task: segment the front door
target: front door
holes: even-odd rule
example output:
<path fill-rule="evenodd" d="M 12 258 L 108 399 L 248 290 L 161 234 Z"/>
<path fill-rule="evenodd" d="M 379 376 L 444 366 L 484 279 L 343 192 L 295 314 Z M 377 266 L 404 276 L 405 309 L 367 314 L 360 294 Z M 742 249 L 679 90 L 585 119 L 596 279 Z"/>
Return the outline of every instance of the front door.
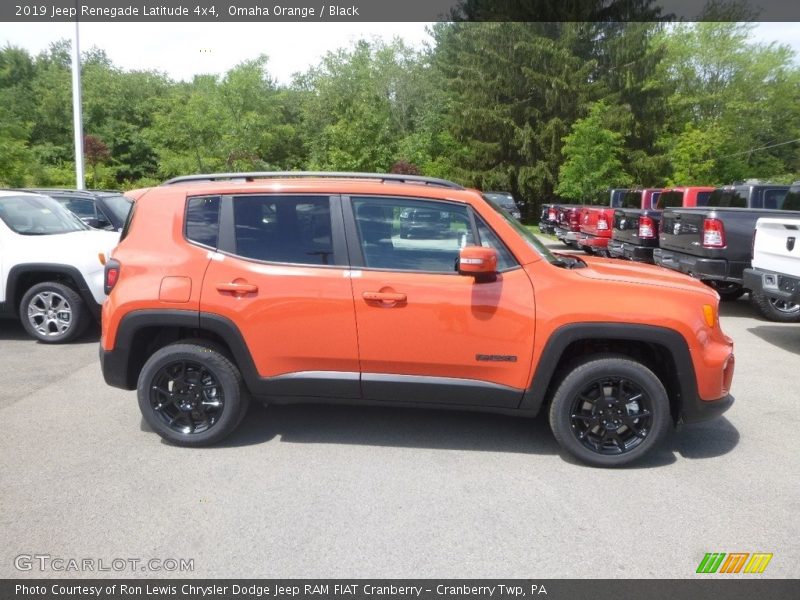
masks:
<path fill-rule="evenodd" d="M 381 197 L 351 197 L 344 206 L 353 271 L 351 275 L 357 324 L 362 376 L 362 389 L 365 399 L 397 402 L 516 407 L 529 383 L 535 319 L 533 288 L 527 275 L 489 227 L 464 204 L 434 200 Z M 455 269 L 460 247 L 473 244 L 495 247 L 500 255 L 497 281 L 479 283 L 472 277 L 459 275 Z"/>

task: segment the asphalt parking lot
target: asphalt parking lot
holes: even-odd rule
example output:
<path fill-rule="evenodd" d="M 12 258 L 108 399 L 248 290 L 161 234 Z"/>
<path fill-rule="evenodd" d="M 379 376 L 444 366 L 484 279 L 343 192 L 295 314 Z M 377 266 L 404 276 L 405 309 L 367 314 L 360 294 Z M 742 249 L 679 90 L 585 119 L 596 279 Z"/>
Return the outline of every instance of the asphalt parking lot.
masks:
<path fill-rule="evenodd" d="M 0 410 L 4 433 L 0 439 L 0 548 L 0 577 L 92 576 L 295 577 L 515 577 L 538 578 L 583 577 L 692 577 L 705 552 L 773 552 L 765 577 L 797 577 L 800 560 L 800 467 L 797 383 L 800 370 L 800 325 L 775 324 L 757 318 L 746 299 L 722 305 L 722 326 L 736 342 L 735 406 L 722 418 L 672 432 L 663 448 L 643 464 L 620 470 L 593 469 L 573 462 L 560 452 L 543 417 L 531 420 L 474 413 L 316 406 L 252 408 L 247 420 L 225 444 L 204 450 L 170 447 L 142 423 L 134 393 L 106 387 L 97 360 L 98 332 L 94 329 L 73 345 L 49 346 L 30 341 L 16 322 L 0 320 L 0 360 L 3 376 Z M 66 559 L 194 559 L 194 570 L 188 573 L 123 571 L 76 573 L 15 569 L 15 556 L 39 553 Z"/>

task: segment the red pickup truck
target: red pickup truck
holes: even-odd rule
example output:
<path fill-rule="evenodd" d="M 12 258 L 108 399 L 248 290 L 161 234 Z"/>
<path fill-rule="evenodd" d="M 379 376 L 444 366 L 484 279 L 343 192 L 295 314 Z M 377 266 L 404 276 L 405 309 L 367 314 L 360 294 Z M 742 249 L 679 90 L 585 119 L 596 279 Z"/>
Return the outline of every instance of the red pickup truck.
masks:
<path fill-rule="evenodd" d="M 587 206 L 582 209 L 580 216 L 580 231 L 577 237 L 577 243 L 587 254 L 597 254 L 608 257 L 608 245 L 612 237 L 612 231 L 615 209 L 623 205 L 629 206 L 638 204 L 639 208 L 648 209 L 656 205 L 661 189 L 648 188 L 646 189 L 620 190 L 623 192 L 618 203 L 613 203 L 613 191 L 611 207 L 595 206 Z"/>

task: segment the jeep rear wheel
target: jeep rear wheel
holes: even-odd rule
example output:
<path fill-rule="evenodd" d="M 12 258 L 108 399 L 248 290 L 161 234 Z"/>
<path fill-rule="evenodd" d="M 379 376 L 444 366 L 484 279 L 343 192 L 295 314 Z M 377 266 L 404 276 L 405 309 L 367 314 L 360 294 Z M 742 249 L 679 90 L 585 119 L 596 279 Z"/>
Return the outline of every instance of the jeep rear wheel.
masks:
<path fill-rule="evenodd" d="M 800 304 L 793 303 L 780 299 L 768 296 L 760 292 L 752 291 L 750 296 L 753 304 L 762 315 L 767 319 L 771 321 L 782 322 L 800 322 Z"/>
<path fill-rule="evenodd" d="M 34 338 L 45 343 L 64 343 L 73 340 L 82 333 L 88 323 L 89 318 L 83 301 L 79 294 L 66 285 L 54 282 L 44 282 L 32 286 L 24 295 L 20 303 L 19 312 L 20 319 L 25 330 Z"/>
<path fill-rule="evenodd" d="M 670 418 L 668 397 L 663 385 L 656 375 L 643 364 L 621 357 L 593 358 L 580 364 L 567 374 L 556 391 L 550 409 L 550 424 L 556 439 L 565 450 L 582 461 L 593 466 L 616 467 L 641 459 L 662 441 L 667 431 Z"/>
<path fill-rule="evenodd" d="M 242 419 L 247 409 L 249 398 L 240 373 L 234 364 L 214 348 L 198 344 L 176 343 L 160 349 L 145 363 L 138 380 L 138 399 L 141 412 L 146 421 L 162 438 L 177 445 L 190 446 L 205 446 L 221 441 L 233 431 Z"/>

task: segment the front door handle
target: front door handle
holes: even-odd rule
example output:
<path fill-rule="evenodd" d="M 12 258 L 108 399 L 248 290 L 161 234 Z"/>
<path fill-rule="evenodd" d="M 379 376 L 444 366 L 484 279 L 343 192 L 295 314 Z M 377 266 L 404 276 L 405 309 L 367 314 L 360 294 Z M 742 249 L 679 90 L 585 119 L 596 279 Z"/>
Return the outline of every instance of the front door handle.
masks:
<path fill-rule="evenodd" d="M 406 294 L 402 293 L 384 292 L 363 292 L 362 296 L 366 301 L 390 303 L 396 303 L 405 302 L 407 298 Z"/>
<path fill-rule="evenodd" d="M 231 292 L 235 294 L 241 294 L 254 293 L 258 291 L 258 286 L 253 284 L 245 283 L 229 282 L 231 283 L 219 283 L 215 286 L 217 290 L 223 292 Z"/>

